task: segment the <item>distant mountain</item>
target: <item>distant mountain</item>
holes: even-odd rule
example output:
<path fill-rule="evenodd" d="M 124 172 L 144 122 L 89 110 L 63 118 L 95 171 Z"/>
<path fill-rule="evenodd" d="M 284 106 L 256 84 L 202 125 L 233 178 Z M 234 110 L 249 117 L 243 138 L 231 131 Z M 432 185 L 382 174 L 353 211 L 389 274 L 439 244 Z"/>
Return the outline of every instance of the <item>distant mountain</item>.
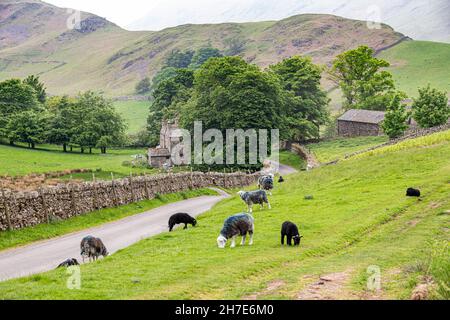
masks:
<path fill-rule="evenodd" d="M 67 28 L 67 21 L 70 16 L 66 10 L 35 0 L 3 0 L 0 4 L 0 80 L 13 77 L 24 77 L 30 74 L 37 74 L 44 80 L 51 94 L 75 94 L 83 90 L 91 89 L 103 92 L 110 96 L 132 95 L 136 83 L 144 77 L 153 75 L 159 71 L 169 53 L 173 50 L 195 49 L 206 46 L 212 46 L 229 53 L 234 43 L 233 53 L 241 56 L 248 61 L 264 67 L 296 54 L 310 55 L 316 63 L 328 64 L 337 54 L 364 44 L 371 46 L 378 51 L 395 45 L 405 39 L 404 35 L 395 31 L 387 25 L 382 25 L 380 29 L 369 29 L 364 21 L 352 20 L 330 15 L 298 15 L 279 21 L 271 21 L 252 23 L 231 23 L 200 25 L 185 25 L 156 32 L 133 32 L 124 30 L 104 19 L 88 13 L 82 13 L 80 28 L 72 30 Z"/>
<path fill-rule="evenodd" d="M 308 13 L 331 14 L 357 20 L 374 20 L 388 24 L 398 31 L 414 39 L 450 42 L 450 0 L 444 0 L 297 0 L 229 0 L 225 1 L 219 0 L 194 0 L 181 2 L 176 0 L 164 0 L 157 3 L 144 18 L 137 20 L 128 27 L 132 30 L 159 30 L 163 28 L 187 24 L 221 23 L 226 22 L 251 22 L 271 20 L 280 20 L 295 15 Z"/>

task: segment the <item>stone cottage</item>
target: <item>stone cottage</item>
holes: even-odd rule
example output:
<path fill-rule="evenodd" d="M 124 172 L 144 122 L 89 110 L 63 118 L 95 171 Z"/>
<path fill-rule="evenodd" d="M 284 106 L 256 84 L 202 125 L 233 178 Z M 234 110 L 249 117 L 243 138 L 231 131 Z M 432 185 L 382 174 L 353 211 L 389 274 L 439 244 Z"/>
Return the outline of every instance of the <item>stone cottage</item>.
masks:
<path fill-rule="evenodd" d="M 182 138 L 177 121 L 163 121 L 160 136 L 160 141 L 159 145 L 155 148 L 150 148 L 148 151 L 148 160 L 151 167 L 157 168 L 161 168 L 166 165 L 168 166 L 172 166 L 171 157 L 173 148 L 182 142 Z"/>
<path fill-rule="evenodd" d="M 385 112 L 378 111 L 364 110 L 353 109 L 349 110 L 337 120 L 338 135 L 342 137 L 370 136 L 378 136 L 383 134 L 383 129 L 381 128 L 381 124 L 385 118 Z"/>

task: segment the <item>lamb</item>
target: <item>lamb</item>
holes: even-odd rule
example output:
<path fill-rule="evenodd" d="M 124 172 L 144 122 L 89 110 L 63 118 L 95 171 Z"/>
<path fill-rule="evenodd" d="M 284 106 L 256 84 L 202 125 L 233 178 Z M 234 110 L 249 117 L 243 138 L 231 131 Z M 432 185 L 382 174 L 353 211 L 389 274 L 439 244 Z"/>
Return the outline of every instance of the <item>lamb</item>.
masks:
<path fill-rule="evenodd" d="M 273 190 L 274 186 L 274 176 L 273 174 L 269 174 L 269 175 L 259 177 L 258 186 L 260 190 L 264 190 L 267 191 L 271 196 L 272 194 L 271 190 Z"/>
<path fill-rule="evenodd" d="M 76 266 L 80 264 L 78 263 L 77 259 L 73 258 L 72 259 L 68 259 L 63 262 L 59 265 L 58 266 L 57 268 L 64 268 L 62 267 L 66 268 L 72 266 Z"/>
<path fill-rule="evenodd" d="M 94 236 L 88 236 L 84 238 L 83 238 L 80 245 L 81 251 L 81 255 L 83 259 L 83 264 L 86 257 L 89 258 L 89 261 L 93 260 L 93 261 L 97 260 L 99 256 L 107 257 L 109 254 L 106 248 L 101 239 L 93 237 Z"/>
<path fill-rule="evenodd" d="M 260 204 L 262 210 L 264 207 L 264 203 L 266 203 L 267 204 L 269 209 L 271 209 L 271 206 L 267 196 L 266 192 L 262 190 L 257 190 L 259 191 L 247 192 L 243 191 L 239 191 L 238 193 L 242 200 L 247 204 L 248 208 L 248 212 L 251 213 L 253 212 L 253 204 Z"/>
<path fill-rule="evenodd" d="M 197 225 L 197 221 L 187 213 L 178 213 L 173 215 L 172 215 L 169 220 L 169 232 L 173 232 L 172 231 L 175 225 L 180 224 L 185 224 L 184 230 L 187 229 L 189 223 L 190 224 L 194 227 Z"/>
<path fill-rule="evenodd" d="M 420 197 L 421 195 L 421 194 L 420 190 L 412 188 L 408 188 L 407 190 L 407 194 L 405 194 L 409 197 Z"/>
<path fill-rule="evenodd" d="M 284 240 L 286 236 L 287 238 L 287 242 L 288 246 L 292 246 L 292 240 L 294 240 L 294 246 L 299 246 L 300 244 L 301 239 L 304 236 L 300 236 L 298 229 L 298 227 L 293 223 L 289 221 L 287 221 L 283 223 L 281 233 L 281 244 L 284 245 Z"/>
<path fill-rule="evenodd" d="M 278 183 L 282 183 L 285 182 L 284 178 L 281 176 L 280 175 L 278 182 Z"/>
<path fill-rule="evenodd" d="M 254 218 L 250 215 L 245 213 L 241 213 L 230 217 L 224 222 L 224 226 L 217 240 L 218 248 L 224 249 L 228 240 L 228 239 L 232 239 L 231 248 L 234 248 L 236 245 L 236 239 L 238 236 L 242 236 L 242 240 L 241 245 L 244 246 L 246 241 L 247 233 L 250 237 L 249 246 L 253 245 L 254 223 Z"/>

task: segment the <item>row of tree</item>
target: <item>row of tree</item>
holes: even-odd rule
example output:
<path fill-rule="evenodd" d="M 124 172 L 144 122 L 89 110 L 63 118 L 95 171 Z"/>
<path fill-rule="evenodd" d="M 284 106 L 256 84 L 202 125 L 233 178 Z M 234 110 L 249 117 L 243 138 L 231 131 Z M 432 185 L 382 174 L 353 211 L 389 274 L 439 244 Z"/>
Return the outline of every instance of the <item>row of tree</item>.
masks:
<path fill-rule="evenodd" d="M 152 144 L 157 144 L 162 120 L 178 119 L 180 125 L 184 128 L 192 130 L 194 121 L 203 121 L 204 129 L 220 129 L 224 134 L 226 129 L 234 128 L 247 129 L 280 129 L 280 138 L 288 140 L 299 140 L 319 137 L 319 127 L 328 121 L 328 107 L 329 99 L 320 86 L 322 68 L 314 64 L 310 58 L 295 56 L 263 70 L 254 65 L 249 64 L 239 57 L 211 57 L 197 69 L 177 68 L 174 76 L 160 82 L 152 92 L 153 99 L 148 120 L 148 127 Z"/>
<path fill-rule="evenodd" d="M 68 148 L 79 147 L 83 153 L 87 148 L 91 153 L 93 148 L 99 148 L 102 153 L 106 153 L 107 148 L 123 144 L 125 137 L 126 124 L 114 108 L 111 102 L 100 95 L 89 91 L 81 94 L 74 98 L 70 98 L 66 96 L 47 98 L 44 85 L 40 82 L 38 77 L 31 76 L 24 80 L 13 79 L 0 82 L 0 138 L 9 140 L 9 144 L 13 145 L 17 142 L 27 143 L 30 148 L 35 148 L 36 144 L 47 143 L 61 145 L 66 153 Z"/>

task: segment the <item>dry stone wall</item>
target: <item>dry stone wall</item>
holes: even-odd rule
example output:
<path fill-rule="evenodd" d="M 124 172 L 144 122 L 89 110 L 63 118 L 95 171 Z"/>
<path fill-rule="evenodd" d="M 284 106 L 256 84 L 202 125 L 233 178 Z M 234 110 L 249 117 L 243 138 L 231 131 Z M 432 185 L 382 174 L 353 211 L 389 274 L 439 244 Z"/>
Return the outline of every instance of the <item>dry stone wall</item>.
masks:
<path fill-rule="evenodd" d="M 140 176 L 111 181 L 88 182 L 79 184 L 67 184 L 43 188 L 36 191 L 19 192 L 8 190 L 2 190 L 0 194 L 0 231 L 19 229 L 53 221 L 65 219 L 104 208 L 108 208 L 154 198 L 159 194 L 166 194 L 209 187 L 214 187 L 234 188 L 248 186 L 255 183 L 258 177 L 257 173 L 253 174 L 237 173 L 232 174 L 216 173 L 196 173 L 186 173 L 152 176 Z"/>

